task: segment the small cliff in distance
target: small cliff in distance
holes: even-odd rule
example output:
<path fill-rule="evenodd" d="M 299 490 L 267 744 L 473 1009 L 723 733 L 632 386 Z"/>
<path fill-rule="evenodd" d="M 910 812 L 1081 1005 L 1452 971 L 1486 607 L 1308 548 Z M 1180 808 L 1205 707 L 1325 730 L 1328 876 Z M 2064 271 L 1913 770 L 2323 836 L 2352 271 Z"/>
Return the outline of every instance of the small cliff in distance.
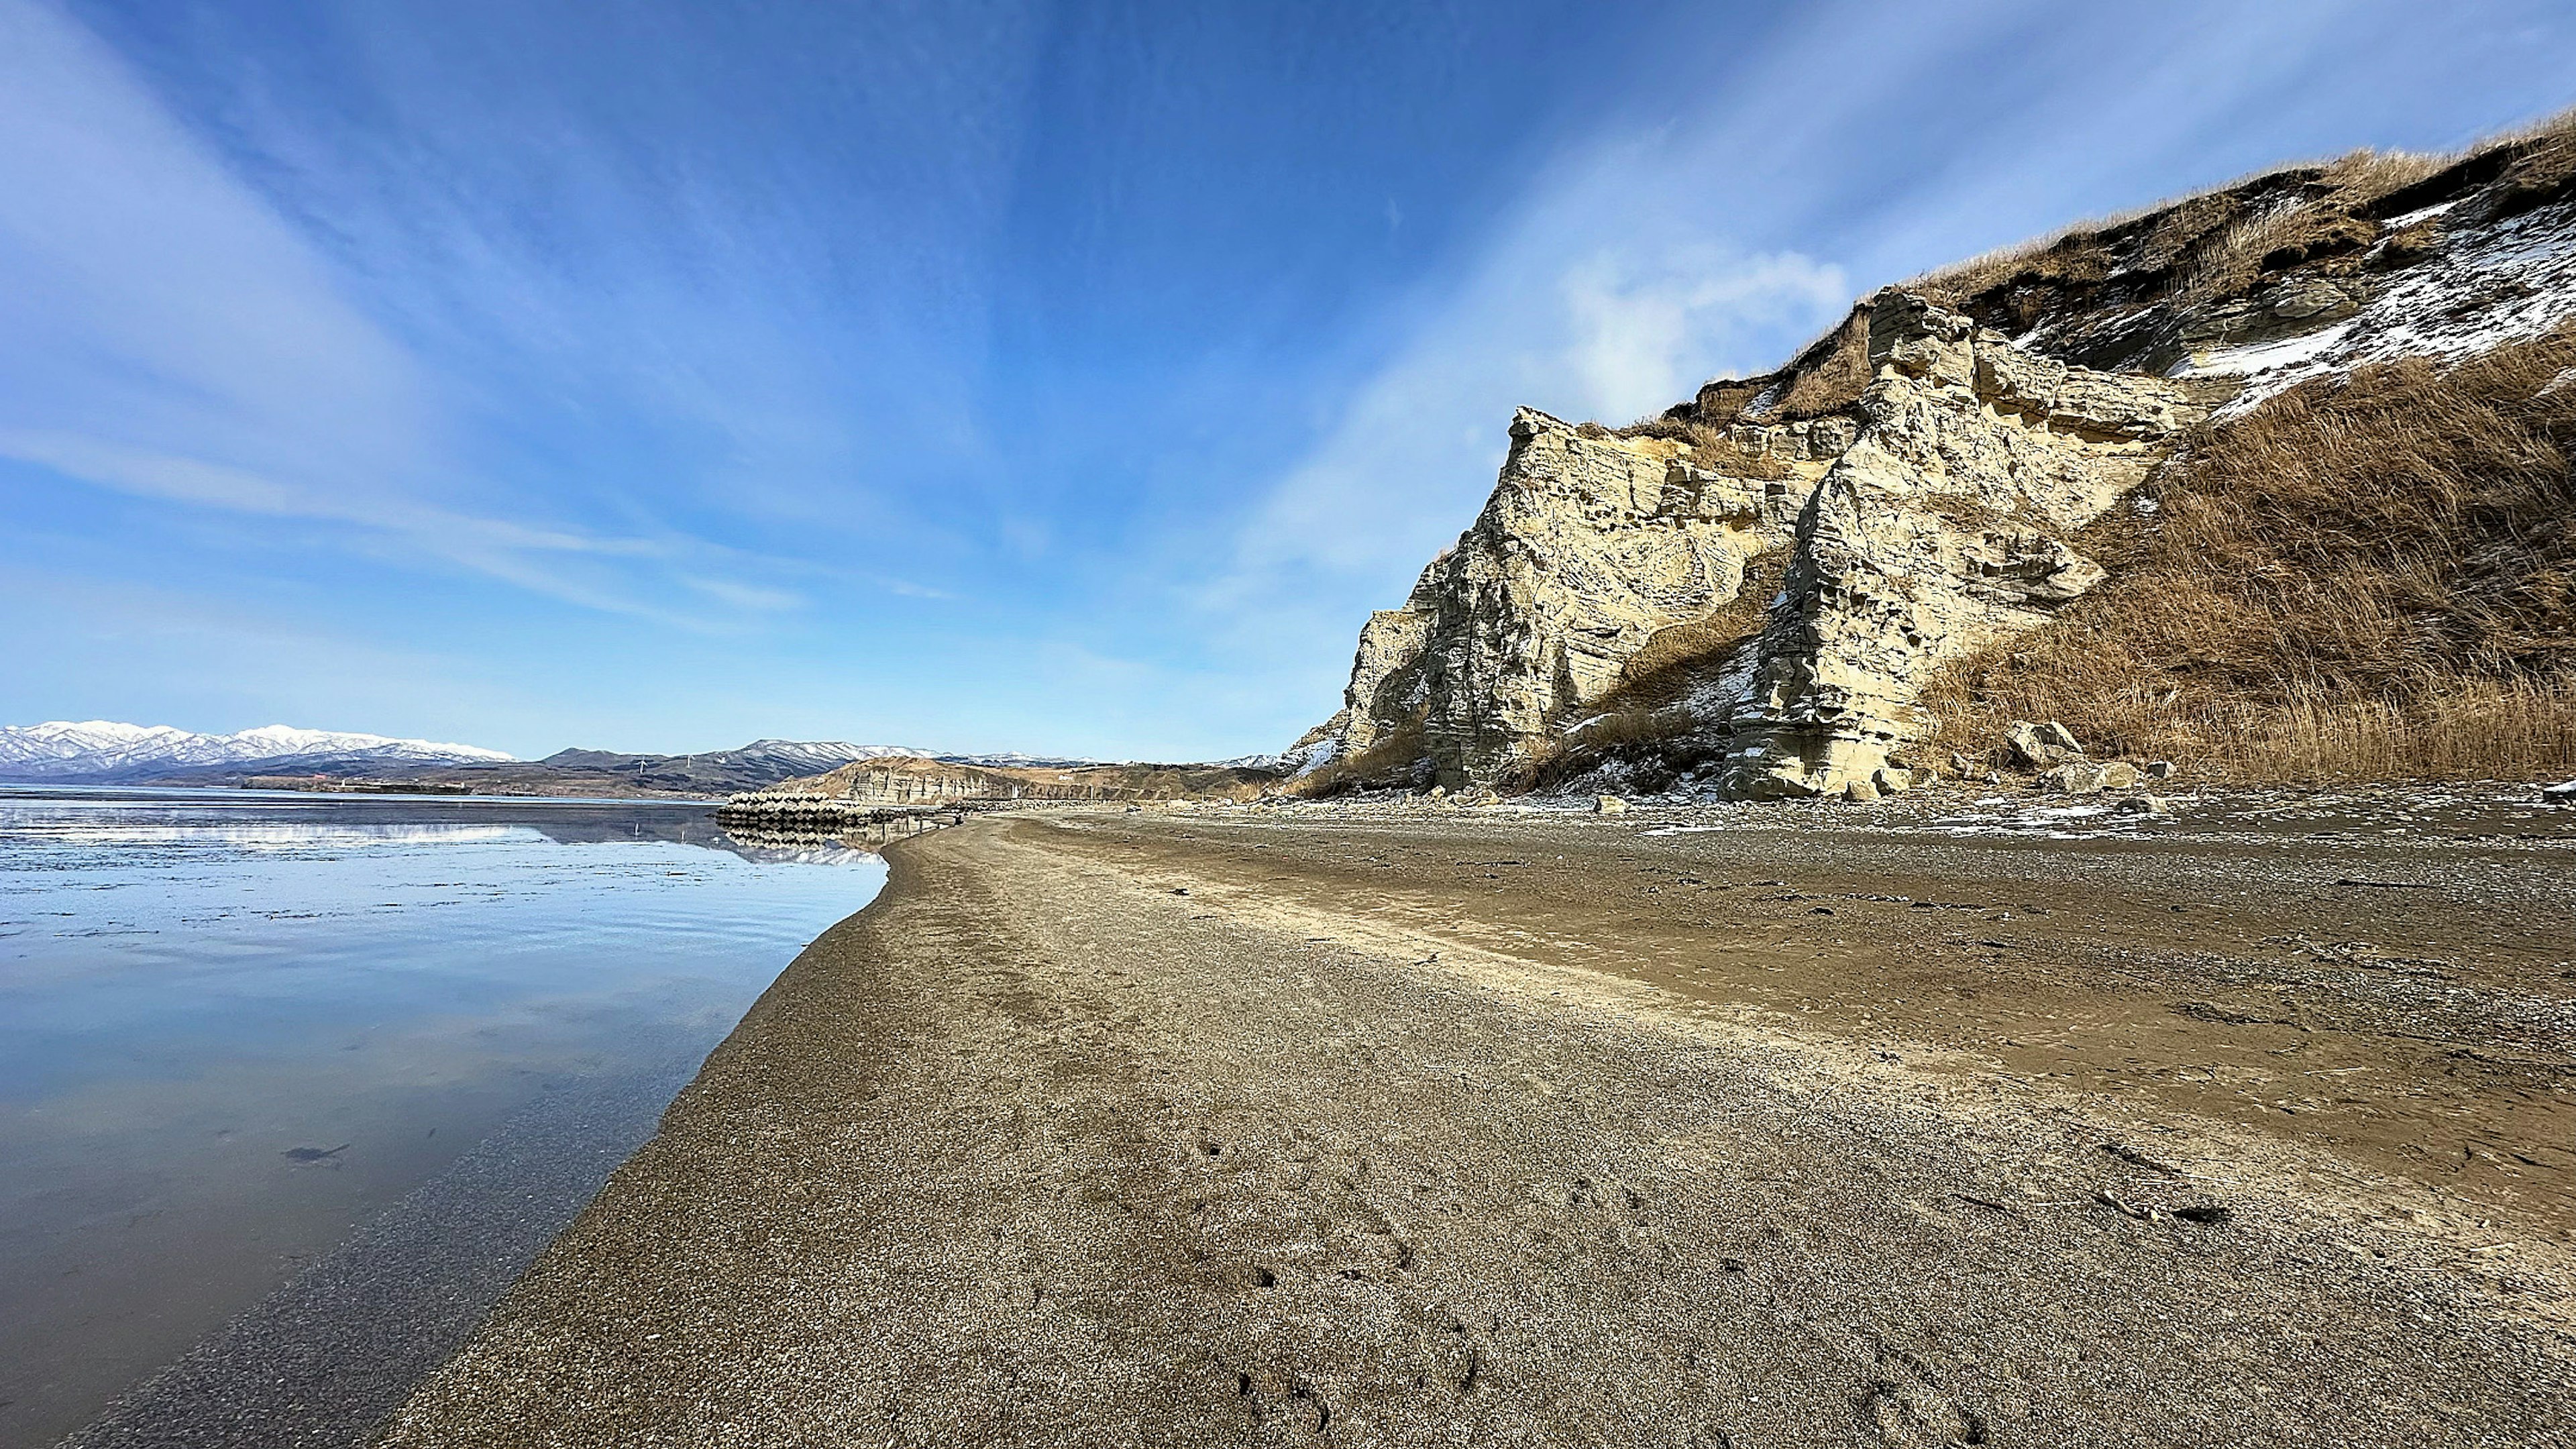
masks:
<path fill-rule="evenodd" d="M 1521 410 L 1495 491 L 1472 526 L 1424 571 L 1404 604 L 1366 622 L 1340 711 L 1293 748 L 1308 794 L 1358 787 L 1645 790 L 1773 799 L 1903 786 L 1907 768 L 1987 769 L 2014 719 L 2071 719 L 2097 752 L 2192 756 L 2236 778 L 2555 773 L 2576 766 L 2576 583 L 2567 531 L 2576 443 L 2576 129 L 2564 121 L 2448 159 L 2375 154 L 2285 169 L 1878 292 L 1777 374 L 1714 382 L 1660 416 L 1617 430 Z"/>
<path fill-rule="evenodd" d="M 952 807 L 975 808 L 1031 802 L 1130 802 L 1182 799 L 1250 798 L 1277 787 L 1282 774 L 1276 769 L 1223 765 L 1098 764 L 1063 766 L 980 766 L 928 757 L 896 757 L 855 761 L 825 772 L 730 796 L 717 813 L 720 822 L 773 830 L 830 831 L 903 813 Z"/>

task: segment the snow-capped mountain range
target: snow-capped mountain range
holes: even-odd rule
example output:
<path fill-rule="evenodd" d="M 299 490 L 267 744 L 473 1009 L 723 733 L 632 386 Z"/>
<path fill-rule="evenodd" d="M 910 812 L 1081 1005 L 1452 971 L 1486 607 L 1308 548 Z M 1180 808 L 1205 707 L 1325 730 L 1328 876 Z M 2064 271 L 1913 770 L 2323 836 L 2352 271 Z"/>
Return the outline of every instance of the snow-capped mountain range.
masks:
<path fill-rule="evenodd" d="M 992 768 L 1066 769 L 1104 764 L 1109 762 L 1083 757 L 1033 755 L 1017 752 L 954 754 L 942 753 L 929 755 L 943 763 Z"/>
<path fill-rule="evenodd" d="M 907 746 L 762 739 L 736 749 L 679 756 L 641 755 L 572 748 L 533 762 L 474 746 L 272 725 L 225 735 L 104 721 L 57 722 L 0 729 L 0 783 L 109 784 L 175 780 L 192 783 L 231 781 L 253 774 L 392 774 L 407 778 L 458 767 L 514 766 L 531 781 L 552 781 L 556 775 L 631 775 L 658 788 L 732 789 L 822 772 L 855 761 L 923 756 L 961 764 L 1067 767 L 1097 762 L 1015 754 L 953 754 Z"/>
<path fill-rule="evenodd" d="M 197 733 L 166 726 L 142 726 L 106 721 L 56 722 L 20 727 L 0 727 L 0 778 L 27 781 L 107 781 L 142 777 L 164 770 L 252 764 L 290 766 L 323 762 L 398 765 L 439 765 L 511 761 L 512 755 L 473 746 L 271 725 L 223 735 Z"/>

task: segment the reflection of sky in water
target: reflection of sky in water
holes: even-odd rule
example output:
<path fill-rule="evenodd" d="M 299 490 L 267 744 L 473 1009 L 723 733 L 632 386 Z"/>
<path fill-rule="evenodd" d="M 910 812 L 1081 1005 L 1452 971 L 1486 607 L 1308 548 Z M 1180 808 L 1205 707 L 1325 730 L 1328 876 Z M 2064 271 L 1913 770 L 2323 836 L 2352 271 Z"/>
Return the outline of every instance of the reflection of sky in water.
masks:
<path fill-rule="evenodd" d="M 14 1442 L 78 1396 L 78 1384 L 14 1381 L 24 1374 L 119 1373 L 107 1391 L 173 1354 L 546 1092 L 574 1079 L 661 1068 L 704 1055 L 805 942 L 867 901 L 882 880 L 882 864 L 860 850 L 758 851 L 733 845 L 696 806 L 560 807 L 417 801 L 272 801 L 210 794 L 193 799 L 57 801 L 0 792 L 0 1401 L 0 1442 Z M 202 1263 L 210 1250 L 232 1257 L 220 1272 Z M 338 1152 L 298 1162 L 295 1149 Z"/>
<path fill-rule="evenodd" d="M 111 819 L 31 821 L 10 829 L 21 843 L 45 839 L 69 845 L 179 845 L 202 850 L 216 846 L 240 850 L 343 850 L 375 845 L 440 845 L 510 840 L 543 840 L 543 833 L 522 826 L 449 824 L 377 825 L 298 823 L 163 824 Z"/>

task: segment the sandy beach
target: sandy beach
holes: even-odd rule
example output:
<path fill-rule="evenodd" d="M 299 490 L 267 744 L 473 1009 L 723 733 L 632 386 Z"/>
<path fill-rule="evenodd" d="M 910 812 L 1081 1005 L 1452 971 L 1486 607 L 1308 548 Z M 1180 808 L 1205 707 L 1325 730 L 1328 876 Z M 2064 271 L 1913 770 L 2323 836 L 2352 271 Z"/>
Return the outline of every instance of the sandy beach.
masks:
<path fill-rule="evenodd" d="M 392 1445 L 969 1443 L 2508 1444 L 2559 1442 L 2576 1373 L 2571 1343 L 2567 853 L 2506 836 L 2385 846 L 2293 832 L 2232 843 L 1931 838 L 1786 819 L 1751 829 L 1454 815 L 1322 823 L 1107 814 L 986 819 L 899 845 L 885 895 L 801 955 L 597 1200 L 396 1419 Z"/>

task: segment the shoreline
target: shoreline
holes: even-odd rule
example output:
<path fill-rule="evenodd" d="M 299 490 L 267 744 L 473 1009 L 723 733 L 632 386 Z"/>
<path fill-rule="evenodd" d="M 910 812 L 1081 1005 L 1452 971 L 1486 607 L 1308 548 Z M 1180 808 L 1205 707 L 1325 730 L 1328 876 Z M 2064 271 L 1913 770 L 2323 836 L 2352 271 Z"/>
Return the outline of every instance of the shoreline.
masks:
<path fill-rule="evenodd" d="M 524 1110 L 454 1164 L 385 1210 L 273 1292 L 122 1394 L 97 1419 L 59 1442 L 66 1449 L 332 1449 L 371 1443 L 392 1412 L 481 1327 L 492 1305 L 657 1127 L 663 1106 L 693 1077 L 698 1062 L 692 1056 L 576 1083 Z"/>
<path fill-rule="evenodd" d="M 656 795 L 610 796 L 526 795 L 499 793 L 407 793 L 305 789 L 274 789 L 227 785 L 45 783 L 47 782 L 0 782 L 0 796 L 31 799 L 167 801 L 194 803 L 245 802 L 249 803 L 384 804 L 392 805 L 453 804 L 517 806 L 662 807 L 713 810 L 724 803 L 725 796 L 678 796 Z"/>
<path fill-rule="evenodd" d="M 2563 1171 L 2506 1218 L 2475 1219 L 2485 1200 L 2349 1166 L 2287 1127 L 2254 1130 L 1919 1045 L 1948 1009 L 1816 1029 L 1729 984 L 1704 991 L 1612 955 L 1583 904 L 1650 926 L 1674 875 L 1642 897 L 1634 861 L 1678 871 L 1721 836 L 1646 839 L 1632 824 L 1431 820 L 1360 827 L 1058 813 L 985 819 L 904 842 L 876 901 L 816 939 L 755 1004 L 630 1160 L 398 1415 L 386 1443 L 1175 1442 L 1609 1435 L 1909 1443 L 2257 1440 L 2322 1423 L 2325 1443 L 2547 1442 L 2575 1375 Z M 2040 910 L 2017 917 L 2031 956 L 2129 928 Z M 2186 1013 L 2139 1019 L 2131 1057 L 2226 1026 Z M 1408 850 L 1436 877 L 1408 902 L 1357 887 Z M 1562 882 L 1467 886 L 1529 861 L 1534 841 L 1567 846 Z M 1793 900 L 1753 924 L 1790 942 L 1824 927 Z M 2319 1038 L 2338 1051 L 2381 1043 L 2387 1023 L 2356 1019 Z M 1849 869 L 1885 868 L 1891 846 L 1853 837 Z M 2456 1089 L 2541 1105 L 2525 1084 L 2479 1080 Z M 1770 881 L 1807 900 L 1813 862 L 1790 861 Z M 2567 862 L 2549 857 L 2516 875 L 2563 886 Z M 2300 885 L 2244 881 L 2252 910 Z"/>

